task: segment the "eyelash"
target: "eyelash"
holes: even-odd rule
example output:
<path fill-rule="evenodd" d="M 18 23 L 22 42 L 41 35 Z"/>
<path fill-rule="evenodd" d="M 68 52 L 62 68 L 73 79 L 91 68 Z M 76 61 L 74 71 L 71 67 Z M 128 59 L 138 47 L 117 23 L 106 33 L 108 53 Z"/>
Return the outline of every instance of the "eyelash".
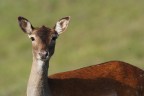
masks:
<path fill-rule="evenodd" d="M 33 37 L 29 38 L 33 41 L 36 39 Z"/>

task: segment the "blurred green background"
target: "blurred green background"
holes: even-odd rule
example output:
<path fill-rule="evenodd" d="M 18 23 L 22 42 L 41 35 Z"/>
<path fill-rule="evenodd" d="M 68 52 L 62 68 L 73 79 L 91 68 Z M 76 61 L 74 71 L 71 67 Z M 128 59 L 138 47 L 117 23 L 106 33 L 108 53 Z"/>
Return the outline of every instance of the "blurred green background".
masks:
<path fill-rule="evenodd" d="M 132 64 L 140 68 L 144 69 L 144 5 L 144 0 L 1 0 L 0 3 L 0 96 L 26 96 L 26 86 L 30 71 L 32 60 L 31 42 L 18 26 L 17 19 L 18 16 L 23 16 L 30 20 L 34 26 L 38 26 L 45 25 L 51 27 L 55 25 L 56 21 L 62 17 L 71 16 L 71 21 L 67 31 L 58 38 L 55 53 L 50 62 L 49 74 L 81 68 L 82 67 L 100 63 L 112 60 L 118 60 L 127 62 Z"/>

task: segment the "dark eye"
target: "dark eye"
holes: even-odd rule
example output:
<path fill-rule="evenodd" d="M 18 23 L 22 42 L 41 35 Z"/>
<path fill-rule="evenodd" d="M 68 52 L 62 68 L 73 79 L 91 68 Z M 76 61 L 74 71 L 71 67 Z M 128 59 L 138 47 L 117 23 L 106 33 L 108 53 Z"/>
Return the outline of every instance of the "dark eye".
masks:
<path fill-rule="evenodd" d="M 52 40 L 56 40 L 58 38 L 58 34 L 53 34 L 52 36 Z"/>
<path fill-rule="evenodd" d="M 58 38 L 56 37 L 52 37 L 52 40 L 56 40 Z"/>
<path fill-rule="evenodd" d="M 29 38 L 33 41 L 36 39 L 33 37 Z"/>

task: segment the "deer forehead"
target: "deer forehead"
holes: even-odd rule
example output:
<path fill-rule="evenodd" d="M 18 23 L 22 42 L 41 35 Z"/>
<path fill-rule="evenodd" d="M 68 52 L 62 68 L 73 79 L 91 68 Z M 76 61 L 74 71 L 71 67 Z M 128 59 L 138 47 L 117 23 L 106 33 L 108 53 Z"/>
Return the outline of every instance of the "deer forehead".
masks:
<path fill-rule="evenodd" d="M 51 34 L 53 33 L 51 29 L 43 26 L 41 28 L 37 28 L 34 30 L 33 31 L 31 35 L 30 33 L 30 37 L 34 36 L 35 37 L 44 38 L 45 39 L 50 38 Z"/>

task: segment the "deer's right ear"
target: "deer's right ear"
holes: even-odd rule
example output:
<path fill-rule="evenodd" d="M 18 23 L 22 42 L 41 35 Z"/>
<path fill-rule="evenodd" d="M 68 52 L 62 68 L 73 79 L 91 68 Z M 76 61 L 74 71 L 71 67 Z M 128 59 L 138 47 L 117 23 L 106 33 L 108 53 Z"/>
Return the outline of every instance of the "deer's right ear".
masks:
<path fill-rule="evenodd" d="M 20 27 L 23 31 L 24 32 L 28 34 L 31 34 L 33 29 L 35 28 L 31 25 L 31 24 L 26 18 L 19 16 L 18 19 L 19 25 Z"/>

